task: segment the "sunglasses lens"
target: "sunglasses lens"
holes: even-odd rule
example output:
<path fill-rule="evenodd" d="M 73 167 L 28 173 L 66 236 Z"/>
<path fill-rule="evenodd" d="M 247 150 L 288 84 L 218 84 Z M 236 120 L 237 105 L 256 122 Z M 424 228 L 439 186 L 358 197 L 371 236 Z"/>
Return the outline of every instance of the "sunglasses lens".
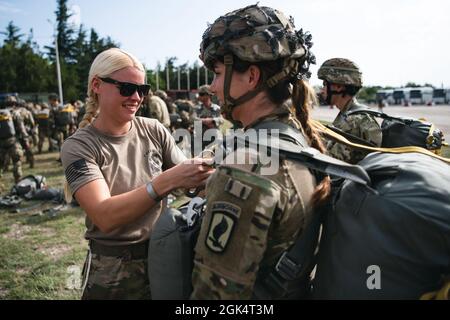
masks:
<path fill-rule="evenodd" d="M 148 95 L 150 89 L 150 85 L 137 85 L 129 83 L 125 83 L 120 85 L 120 94 L 123 96 L 128 97 L 132 95 L 137 91 L 138 91 L 138 93 L 141 98 L 144 96 Z"/>
<path fill-rule="evenodd" d="M 141 98 L 143 96 L 147 96 L 149 92 L 150 88 L 150 85 L 141 85 L 140 88 L 140 94 Z"/>
<path fill-rule="evenodd" d="M 122 83 L 124 84 L 120 84 L 120 94 L 123 96 L 128 97 L 132 95 L 136 90 L 138 86 L 130 83 Z"/>

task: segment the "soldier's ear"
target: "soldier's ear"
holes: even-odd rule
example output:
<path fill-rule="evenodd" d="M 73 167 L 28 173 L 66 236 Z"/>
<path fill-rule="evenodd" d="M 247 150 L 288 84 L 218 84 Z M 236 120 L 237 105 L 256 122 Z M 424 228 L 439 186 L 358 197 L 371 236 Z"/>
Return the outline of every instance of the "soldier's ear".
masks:
<path fill-rule="evenodd" d="M 251 65 L 248 69 L 247 71 L 248 73 L 248 83 L 250 86 L 251 90 L 255 89 L 258 86 L 261 75 L 261 71 L 259 67 L 255 65 Z"/>

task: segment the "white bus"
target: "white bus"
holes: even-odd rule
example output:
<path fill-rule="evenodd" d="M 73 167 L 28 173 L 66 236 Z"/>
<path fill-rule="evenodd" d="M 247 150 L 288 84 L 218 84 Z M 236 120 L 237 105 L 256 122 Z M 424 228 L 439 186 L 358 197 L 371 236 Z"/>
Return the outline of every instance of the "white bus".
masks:
<path fill-rule="evenodd" d="M 448 89 L 434 89 L 433 92 L 433 103 L 436 104 L 445 104 L 449 102 L 447 95 L 449 95 L 450 97 L 450 90 Z"/>
<path fill-rule="evenodd" d="M 418 87 L 414 88 L 411 88 L 410 93 L 410 102 L 411 104 L 422 105 L 431 105 L 433 101 L 433 88 L 431 87 Z"/>
<path fill-rule="evenodd" d="M 398 88 L 394 89 L 393 94 L 394 104 L 399 105 L 409 105 L 410 103 L 410 94 L 411 88 L 404 87 L 406 88 Z"/>
<path fill-rule="evenodd" d="M 381 103 L 380 102 L 387 106 L 393 104 L 394 104 L 394 99 L 393 95 L 394 91 L 393 89 L 381 89 L 377 91 L 376 95 L 376 99 L 377 103 Z"/>

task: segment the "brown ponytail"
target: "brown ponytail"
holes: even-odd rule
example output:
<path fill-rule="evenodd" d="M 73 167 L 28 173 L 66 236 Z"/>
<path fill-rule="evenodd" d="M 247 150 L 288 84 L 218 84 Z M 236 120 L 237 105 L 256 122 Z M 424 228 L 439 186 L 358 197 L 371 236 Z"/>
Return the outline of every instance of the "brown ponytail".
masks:
<path fill-rule="evenodd" d="M 317 99 L 313 88 L 304 80 L 300 80 L 294 84 L 292 95 L 292 103 L 295 108 L 296 117 L 300 122 L 306 135 L 310 139 L 311 146 L 324 153 L 325 148 L 319 135 L 310 123 L 309 111 L 313 104 L 317 103 Z M 314 207 L 321 204 L 326 200 L 330 193 L 330 178 L 326 177 L 318 184 L 312 197 L 312 203 Z"/>

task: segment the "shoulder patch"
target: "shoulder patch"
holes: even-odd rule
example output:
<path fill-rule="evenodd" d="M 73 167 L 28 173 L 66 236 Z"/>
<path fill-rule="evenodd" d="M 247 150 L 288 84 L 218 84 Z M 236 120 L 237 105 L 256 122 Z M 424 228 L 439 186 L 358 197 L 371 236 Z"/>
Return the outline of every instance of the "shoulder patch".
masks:
<path fill-rule="evenodd" d="M 65 171 L 65 175 L 68 183 L 70 184 L 72 183 L 80 177 L 84 175 L 88 172 L 88 169 L 86 161 L 84 159 L 80 159 L 80 160 L 75 161 L 68 166 Z"/>
<path fill-rule="evenodd" d="M 221 253 L 225 252 L 228 243 L 230 239 L 236 223 L 240 215 L 241 208 L 235 205 L 228 202 L 221 202 L 217 201 L 212 203 L 211 216 L 211 221 L 208 229 L 206 238 L 205 243 L 207 248 L 216 253 Z"/>

